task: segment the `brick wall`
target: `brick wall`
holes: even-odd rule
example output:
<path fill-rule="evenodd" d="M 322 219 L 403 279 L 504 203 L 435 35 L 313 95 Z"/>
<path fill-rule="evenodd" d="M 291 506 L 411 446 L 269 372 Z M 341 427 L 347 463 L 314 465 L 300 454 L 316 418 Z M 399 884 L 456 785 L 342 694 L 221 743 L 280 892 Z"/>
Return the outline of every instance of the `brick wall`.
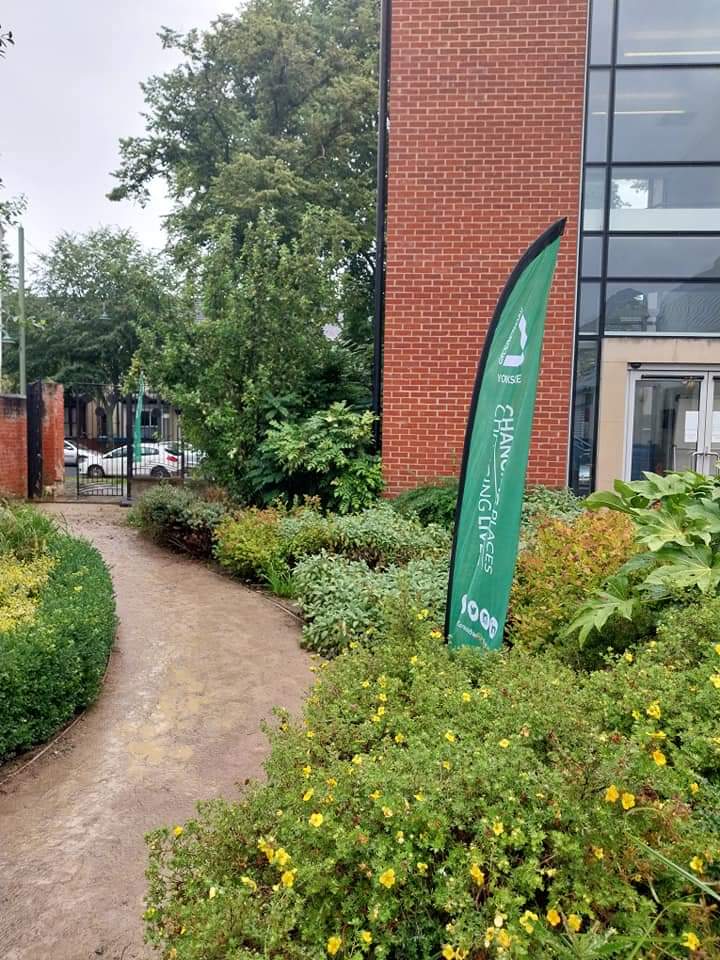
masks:
<path fill-rule="evenodd" d="M 15 497 L 25 497 L 27 493 L 27 426 L 25 397 L 12 395 L 0 395 L 0 495 L 9 495 Z"/>
<path fill-rule="evenodd" d="M 393 0 L 393 19 L 386 306 L 383 399 L 383 460 L 390 494 L 459 470 L 466 419 L 476 366 L 485 333 L 504 282 L 520 254 L 550 222 L 563 215 L 569 216 L 550 304 L 529 474 L 529 481 L 563 485 L 566 478 L 580 180 L 587 0 L 400 0 Z"/>
<path fill-rule="evenodd" d="M 43 417 L 42 432 L 43 454 L 43 488 L 62 485 L 64 477 L 64 393 L 62 385 L 46 380 L 43 384 Z"/>

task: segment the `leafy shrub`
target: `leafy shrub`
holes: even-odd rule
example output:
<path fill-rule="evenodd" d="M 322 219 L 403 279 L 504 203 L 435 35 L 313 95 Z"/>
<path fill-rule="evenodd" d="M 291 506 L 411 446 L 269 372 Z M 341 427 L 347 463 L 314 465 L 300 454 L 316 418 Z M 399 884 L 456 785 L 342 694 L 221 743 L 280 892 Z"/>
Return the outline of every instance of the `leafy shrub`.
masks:
<path fill-rule="evenodd" d="M 629 483 L 615 481 L 615 492 L 598 492 L 587 499 L 587 506 L 593 509 L 608 509 L 631 518 L 640 555 L 626 565 L 580 608 L 566 633 L 577 634 L 581 644 L 593 633 L 604 633 L 605 625 L 615 617 L 633 621 L 646 614 L 648 607 L 660 610 L 669 603 L 676 601 L 690 602 L 704 595 L 716 595 L 720 589 L 720 477 L 711 478 L 694 472 L 672 473 L 662 476 L 646 471 L 644 480 Z"/>
<path fill-rule="evenodd" d="M 255 455 L 252 469 L 247 472 L 248 480 L 256 491 L 260 491 L 265 502 L 269 502 L 281 496 L 289 500 L 309 495 L 319 497 L 323 505 L 342 513 L 365 509 L 377 499 L 384 487 L 380 459 L 371 452 L 374 415 L 368 411 L 361 413 L 354 412 L 343 402 L 337 402 L 302 421 L 273 421 Z"/>
<path fill-rule="evenodd" d="M 79 710 L 88 705 L 97 695 L 114 636 L 116 623 L 113 589 L 108 570 L 98 552 L 88 543 L 60 533 L 39 523 L 48 537 L 46 545 L 49 569 L 47 581 L 40 591 L 33 616 L 0 633 L 0 758 L 27 748 L 45 739 Z"/>
<path fill-rule="evenodd" d="M 432 484 L 426 484 L 400 494 L 390 502 L 395 510 L 404 516 L 416 515 L 423 524 L 437 524 L 449 530 L 453 527 L 454 523 L 458 492 L 458 481 L 454 477 Z"/>
<path fill-rule="evenodd" d="M 227 513 L 226 505 L 220 500 L 209 502 L 189 489 L 162 483 L 144 494 L 130 512 L 129 521 L 157 542 L 182 550 L 199 557 L 209 557 L 212 553 L 214 529 Z"/>
<path fill-rule="evenodd" d="M 32 619 L 38 600 L 39 593 L 47 582 L 53 563 L 49 557 L 39 557 L 28 560 L 19 560 L 8 554 L 0 554 L 0 632 L 6 631 L 20 623 Z"/>
<path fill-rule="evenodd" d="M 28 506 L 4 503 L 0 500 L 0 554 L 10 555 L 19 560 L 30 559 L 43 555 L 48 541 L 56 532 L 56 528 L 51 519 Z"/>
<path fill-rule="evenodd" d="M 580 515 L 584 507 L 584 501 L 577 497 L 570 489 L 559 489 L 538 485 L 527 488 L 523 499 L 522 518 L 523 535 L 527 536 L 538 524 L 548 517 L 571 522 Z"/>
<path fill-rule="evenodd" d="M 272 509 L 260 510 L 256 508 L 250 508 L 234 515 L 225 517 L 215 528 L 215 557 L 221 565 L 237 576 L 250 579 L 263 579 L 268 571 L 282 556 L 282 542 L 278 522 L 278 512 Z"/>
<path fill-rule="evenodd" d="M 355 641 L 367 641 L 383 632 L 388 609 L 395 603 L 400 602 L 429 621 L 438 624 L 444 617 L 449 562 L 447 557 L 412 560 L 405 566 L 392 566 L 384 571 L 373 571 L 363 560 L 352 560 L 324 553 L 300 561 L 293 574 L 294 589 L 306 621 L 303 630 L 303 646 L 325 656 L 334 656 Z"/>
<path fill-rule="evenodd" d="M 197 818 L 176 830 L 159 830 L 149 838 L 150 862 L 146 918 L 149 939 L 180 960 L 247 960 L 262 956 L 296 960 L 372 956 L 389 960 L 580 958 L 680 957 L 697 948 L 699 956 L 717 956 L 720 946 L 716 917 L 720 799 L 717 744 L 718 696 L 714 680 L 720 659 L 708 642 L 697 665 L 685 671 L 665 662 L 662 643 L 585 678 L 553 658 L 520 650 L 484 656 L 470 650 L 454 656 L 416 617 L 397 614 L 380 643 L 347 652 L 322 670 L 299 725 L 284 717 L 273 735 L 266 784 L 252 786 L 236 804 L 220 800 L 201 805 Z"/>
<path fill-rule="evenodd" d="M 558 519 L 545 519 L 540 523 L 530 544 L 519 554 L 511 594 L 508 630 L 511 641 L 532 651 L 552 646 L 567 655 L 570 644 L 561 645 L 558 636 L 592 590 L 601 584 L 624 564 L 635 550 L 632 523 L 622 514 L 583 512 L 571 523 Z"/>
<path fill-rule="evenodd" d="M 338 541 L 336 518 L 332 515 L 323 515 L 316 505 L 306 505 L 282 516 L 279 521 L 280 534 L 283 541 L 283 552 L 288 562 L 295 563 L 303 557 L 321 553 L 323 550 L 332 551 Z"/>
<path fill-rule="evenodd" d="M 428 556 L 439 556 L 450 551 L 451 539 L 449 533 L 437 525 L 424 526 L 416 517 L 405 517 L 396 513 L 388 503 L 381 503 L 361 513 L 337 518 L 335 525 L 337 538 L 334 547 L 335 552 L 340 553 L 349 558 L 363 560 L 373 567 L 383 567 L 393 564 L 403 564 L 410 560 Z"/>

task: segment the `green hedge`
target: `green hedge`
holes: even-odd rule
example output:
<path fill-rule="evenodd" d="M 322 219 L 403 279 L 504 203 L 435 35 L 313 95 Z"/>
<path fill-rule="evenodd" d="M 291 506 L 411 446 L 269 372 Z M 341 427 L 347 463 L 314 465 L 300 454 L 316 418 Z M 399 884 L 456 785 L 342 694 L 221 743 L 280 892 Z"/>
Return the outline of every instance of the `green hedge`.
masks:
<path fill-rule="evenodd" d="M 113 588 L 109 572 L 98 551 L 88 543 L 53 530 L 47 531 L 45 547 L 54 564 L 32 620 L 0 634 L 0 759 L 46 739 L 79 710 L 90 704 L 97 695 L 115 633 L 116 623 Z"/>
<path fill-rule="evenodd" d="M 400 605 L 373 647 L 357 646 L 321 668 L 300 724 L 283 715 L 273 737 L 265 784 L 252 786 L 238 802 L 215 801 L 201 806 L 196 820 L 152 834 L 146 918 L 149 938 L 179 960 L 252 960 L 263 957 L 303 960 L 374 957 L 386 960 L 490 960 L 657 957 L 720 956 L 716 893 L 720 879 L 720 753 L 718 749 L 720 603 L 669 613 L 655 643 L 610 659 L 601 671 L 578 674 L 553 656 L 516 649 L 483 656 L 472 650 L 454 654 L 438 639 L 422 612 Z"/>
<path fill-rule="evenodd" d="M 214 530 L 226 515 L 226 506 L 221 502 L 205 500 L 189 488 L 162 483 L 153 488 L 141 497 L 129 513 L 129 522 L 160 544 L 182 550 L 198 557 L 208 558 L 212 555 Z"/>

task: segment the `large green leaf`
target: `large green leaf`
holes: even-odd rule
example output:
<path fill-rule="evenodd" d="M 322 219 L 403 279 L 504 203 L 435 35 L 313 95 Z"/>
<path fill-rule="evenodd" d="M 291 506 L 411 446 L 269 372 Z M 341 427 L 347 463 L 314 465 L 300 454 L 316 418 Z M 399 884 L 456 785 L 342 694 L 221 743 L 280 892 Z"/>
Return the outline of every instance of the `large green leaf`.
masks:
<path fill-rule="evenodd" d="M 669 593 L 675 590 L 691 589 L 696 588 L 703 594 L 716 591 L 720 582 L 720 557 L 705 545 L 695 545 L 684 550 L 667 548 L 658 556 L 664 563 L 649 574 L 643 585 L 643 589 L 648 588 L 660 587 Z"/>
<path fill-rule="evenodd" d="M 587 601 L 579 610 L 571 623 L 564 632 L 565 636 L 577 633 L 579 641 L 582 645 L 593 630 L 601 630 L 612 616 L 616 615 L 628 620 L 632 620 L 638 602 L 637 598 L 631 596 L 630 584 L 627 578 L 620 575 L 616 575 L 608 580 L 605 589 Z"/>
<path fill-rule="evenodd" d="M 633 514 L 639 526 L 637 537 L 638 542 L 654 553 L 669 544 L 676 544 L 680 546 L 690 547 L 693 543 L 691 536 L 682 521 L 682 514 L 679 515 L 668 507 L 638 511 Z"/>

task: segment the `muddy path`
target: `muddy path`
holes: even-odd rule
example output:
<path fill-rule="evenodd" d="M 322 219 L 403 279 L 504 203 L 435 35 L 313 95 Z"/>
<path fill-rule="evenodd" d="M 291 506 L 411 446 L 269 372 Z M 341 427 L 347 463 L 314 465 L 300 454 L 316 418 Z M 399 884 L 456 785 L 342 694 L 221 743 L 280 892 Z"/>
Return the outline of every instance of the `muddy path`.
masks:
<path fill-rule="evenodd" d="M 47 509 L 65 518 L 70 528 L 94 542 L 110 565 L 117 595 L 120 628 L 100 699 L 48 753 L 0 787 L 0 956 L 5 960 L 136 960 L 150 956 L 142 941 L 145 852 L 143 834 L 157 825 L 180 822 L 192 815 L 197 799 L 236 795 L 236 784 L 259 774 L 267 746 L 259 725 L 276 704 L 297 711 L 311 680 L 308 657 L 298 647 L 299 625 L 293 617 L 269 601 L 191 561 L 153 547 L 123 524 L 126 514 L 117 506 L 62 504 Z M 13 769 L 0 767 L 0 782 Z"/>

